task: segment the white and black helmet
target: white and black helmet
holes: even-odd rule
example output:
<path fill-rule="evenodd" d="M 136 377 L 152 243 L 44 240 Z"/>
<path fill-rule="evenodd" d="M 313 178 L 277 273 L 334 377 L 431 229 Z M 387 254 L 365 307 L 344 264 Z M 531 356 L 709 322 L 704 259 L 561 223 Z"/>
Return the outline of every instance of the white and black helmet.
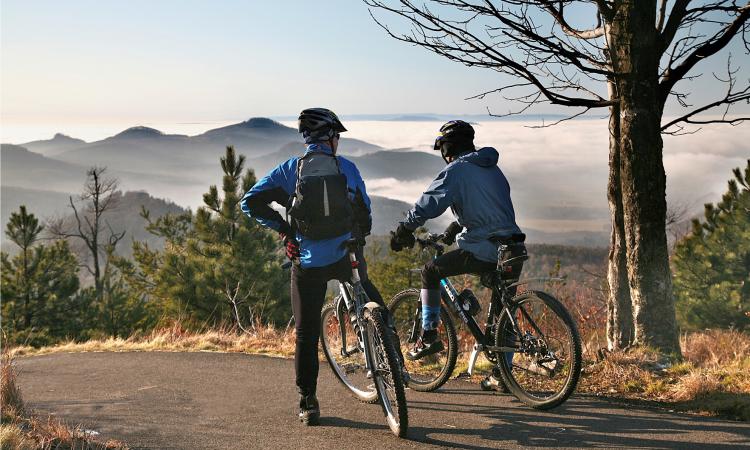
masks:
<path fill-rule="evenodd" d="M 347 131 L 335 113 L 325 108 L 310 108 L 302 111 L 298 118 L 298 130 L 301 134 L 305 131 L 316 134 L 323 134 L 329 131 L 338 133 Z"/>

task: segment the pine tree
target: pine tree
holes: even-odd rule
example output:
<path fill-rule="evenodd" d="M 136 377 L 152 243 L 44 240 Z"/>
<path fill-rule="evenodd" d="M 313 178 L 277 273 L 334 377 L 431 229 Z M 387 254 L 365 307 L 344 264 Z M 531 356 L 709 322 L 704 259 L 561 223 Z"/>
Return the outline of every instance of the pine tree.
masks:
<path fill-rule="evenodd" d="M 166 239 L 164 252 L 154 250 L 143 244 L 133 244 L 134 263 L 118 262 L 128 284 L 144 289 L 162 309 L 167 316 L 189 321 L 199 325 L 214 325 L 239 322 L 243 324 L 257 318 L 275 322 L 286 322 L 290 316 L 288 277 L 280 268 L 281 258 L 278 252 L 279 244 L 276 237 L 240 211 L 239 203 L 242 196 L 257 181 L 251 168 L 243 172 L 245 158 L 229 146 L 220 161 L 224 173 L 221 194 L 216 186 L 211 186 L 203 198 L 204 204 L 195 214 L 167 215 L 152 222 L 147 211 L 142 214 L 149 223 L 149 231 Z M 236 314 L 232 299 L 240 303 Z"/>
<path fill-rule="evenodd" d="M 28 329 L 31 325 L 31 321 L 33 314 L 33 308 L 31 304 L 31 248 L 38 239 L 39 235 L 43 229 L 38 220 L 33 214 L 28 214 L 25 205 L 21 205 L 18 213 L 12 213 L 9 221 L 6 227 L 6 234 L 11 241 L 18 245 L 21 250 L 20 256 L 21 270 L 19 277 L 20 286 L 19 293 L 22 298 L 22 307 L 23 326 Z M 2 296 L 8 301 L 12 301 L 8 297 Z"/>
<path fill-rule="evenodd" d="M 734 178 L 728 182 L 728 190 L 717 205 L 706 204 L 703 220 L 694 219 L 692 233 L 678 244 L 674 258 L 675 282 L 675 293 L 677 297 L 678 316 L 683 326 L 690 328 L 731 327 L 750 330 L 750 159 L 746 167 L 742 172 L 739 167 L 733 170 Z"/>
<path fill-rule="evenodd" d="M 27 213 L 26 206 L 21 206 L 18 213 L 12 213 L 6 228 L 6 235 L 22 250 L 14 258 L 4 253 L 0 257 L 2 272 L 2 306 L 3 326 L 10 339 L 35 345 L 42 345 L 60 338 L 70 337 L 74 338 L 79 337 L 80 327 L 76 321 L 81 310 L 80 303 L 74 300 L 79 285 L 78 274 L 78 262 L 65 241 L 56 241 L 50 245 L 36 245 L 43 228 L 34 215 Z"/>

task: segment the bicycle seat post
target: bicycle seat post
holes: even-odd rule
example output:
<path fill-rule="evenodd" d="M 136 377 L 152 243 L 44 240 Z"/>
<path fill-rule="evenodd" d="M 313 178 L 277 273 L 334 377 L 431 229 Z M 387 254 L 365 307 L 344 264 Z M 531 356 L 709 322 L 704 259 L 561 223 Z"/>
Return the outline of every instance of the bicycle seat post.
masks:
<path fill-rule="evenodd" d="M 352 269 L 352 276 L 351 280 L 352 284 L 356 284 L 360 282 L 360 278 L 358 269 L 359 265 L 356 255 L 356 250 L 358 246 L 358 241 L 354 237 L 346 242 L 349 253 L 349 257 Z"/>

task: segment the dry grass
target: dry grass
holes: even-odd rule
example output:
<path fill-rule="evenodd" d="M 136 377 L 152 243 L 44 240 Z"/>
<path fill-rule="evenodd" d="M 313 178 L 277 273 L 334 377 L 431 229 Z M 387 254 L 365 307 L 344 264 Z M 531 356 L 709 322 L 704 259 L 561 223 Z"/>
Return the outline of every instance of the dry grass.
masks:
<path fill-rule="evenodd" d="M 14 425 L 1 424 L 0 427 L 0 441 L 2 450 L 9 450 L 13 449 L 20 450 L 31 450 L 36 448 L 36 443 L 22 432 L 20 428 Z"/>
<path fill-rule="evenodd" d="M 13 359 L 8 352 L 3 352 L 0 385 L 0 392 L 2 400 L 2 425 L 0 425 L 0 441 L 2 450 L 19 449 L 74 449 L 79 450 L 97 449 L 127 449 L 126 445 L 118 441 L 110 440 L 106 442 L 100 442 L 90 434 L 78 428 L 71 428 L 58 419 L 48 417 L 45 421 L 32 414 L 25 408 L 20 391 L 15 382 L 16 374 Z"/>
<path fill-rule="evenodd" d="M 643 348 L 611 353 L 605 360 L 587 365 L 579 387 L 579 391 L 614 397 L 661 402 L 672 408 L 706 414 L 719 414 L 750 422 L 750 336 L 734 330 L 712 330 L 684 336 L 681 341 L 684 360 L 676 364 L 667 362 L 656 352 Z"/>
<path fill-rule="evenodd" d="M 36 348 L 24 346 L 11 349 L 11 353 L 15 356 L 44 354 L 66 352 L 93 352 L 110 351 L 114 352 L 133 351 L 209 351 L 237 352 L 270 355 L 273 356 L 292 356 L 294 352 L 294 329 L 279 329 L 258 322 L 251 327 L 248 333 L 240 333 L 228 328 L 197 332 L 186 330 L 178 322 L 168 327 L 155 330 L 146 335 L 133 337 L 127 339 L 115 338 L 88 341 L 82 343 L 68 342 L 48 347 Z"/>

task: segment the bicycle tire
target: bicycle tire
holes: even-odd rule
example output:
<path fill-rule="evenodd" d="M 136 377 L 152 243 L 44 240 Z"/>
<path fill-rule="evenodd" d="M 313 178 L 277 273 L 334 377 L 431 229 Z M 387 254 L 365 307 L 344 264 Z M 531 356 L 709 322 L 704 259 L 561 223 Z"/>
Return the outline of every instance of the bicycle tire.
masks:
<path fill-rule="evenodd" d="M 408 413 L 405 392 L 398 353 L 390 337 L 380 308 L 365 311 L 365 316 L 370 350 L 367 354 L 371 360 L 372 374 L 386 421 L 393 434 L 399 437 L 405 437 L 408 430 Z M 392 388 L 392 392 L 388 388 L 387 383 Z"/>
<path fill-rule="evenodd" d="M 440 317 L 442 329 L 438 328 L 439 334 L 446 345 L 445 356 L 437 357 L 428 356 L 429 360 L 424 359 L 413 361 L 405 360 L 406 368 L 410 375 L 409 388 L 423 392 L 431 392 L 436 390 L 446 383 L 455 369 L 458 353 L 458 342 L 455 325 L 443 304 Z M 402 353 L 406 353 L 409 349 L 409 341 L 405 338 L 409 333 L 415 319 L 410 313 L 411 309 L 410 305 L 414 305 L 421 309 L 420 291 L 416 289 L 407 289 L 397 294 L 389 301 L 388 308 L 392 315 L 402 348 Z M 434 370 L 430 370 L 425 363 L 431 361 L 438 361 L 438 364 L 432 364 Z M 421 328 L 421 322 L 415 325 L 417 330 Z M 415 320 L 421 320 L 421 315 Z"/>
<path fill-rule="evenodd" d="M 334 313 L 338 302 L 334 300 L 323 307 L 321 315 L 321 347 L 325 357 L 332 371 L 338 380 L 360 401 L 365 403 L 374 404 L 379 401 L 378 393 L 372 381 L 366 378 L 365 356 L 363 352 L 345 358 L 340 353 L 341 343 L 334 341 L 339 332 L 338 325 L 339 321 Z M 356 339 L 356 335 L 351 326 L 348 313 L 344 308 L 338 313 L 344 315 L 343 320 L 346 328 L 348 344 L 354 343 L 351 338 Z M 350 365 L 345 368 L 344 364 Z"/>
<path fill-rule="evenodd" d="M 536 409 L 546 410 L 558 406 L 568 399 L 574 392 L 581 374 L 582 360 L 582 350 L 580 337 L 574 321 L 562 303 L 551 295 L 541 291 L 527 291 L 511 299 L 511 312 L 518 321 L 523 335 L 519 338 L 513 330 L 507 314 L 502 314 L 495 332 L 495 346 L 503 346 L 517 341 L 534 342 L 542 342 L 541 348 L 548 349 L 558 340 L 552 332 L 564 333 L 568 339 L 568 343 L 557 346 L 560 353 L 567 352 L 568 360 L 563 362 L 555 356 L 551 361 L 543 359 L 538 351 L 533 355 L 529 352 L 515 352 L 513 358 L 498 357 L 498 365 L 502 378 L 509 390 L 522 402 Z M 531 303 L 538 300 L 545 308 L 545 313 L 535 319 L 531 315 L 539 315 L 537 310 L 529 312 Z M 567 370 L 567 374 L 552 383 L 546 379 L 552 380 L 559 364 L 561 374 Z M 550 395 L 543 397 L 531 392 L 530 386 L 541 392 L 553 391 Z M 549 354 L 556 355 L 554 349 L 543 357 L 549 359 Z M 545 315 L 548 309 L 555 317 Z M 554 317 L 560 320 L 556 323 L 551 321 Z M 542 340 L 538 335 L 538 331 L 542 332 Z M 559 387 L 552 387 L 559 383 Z"/>

